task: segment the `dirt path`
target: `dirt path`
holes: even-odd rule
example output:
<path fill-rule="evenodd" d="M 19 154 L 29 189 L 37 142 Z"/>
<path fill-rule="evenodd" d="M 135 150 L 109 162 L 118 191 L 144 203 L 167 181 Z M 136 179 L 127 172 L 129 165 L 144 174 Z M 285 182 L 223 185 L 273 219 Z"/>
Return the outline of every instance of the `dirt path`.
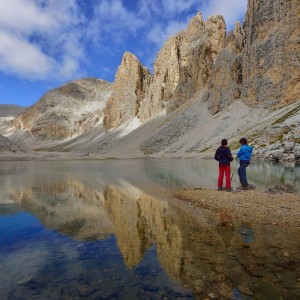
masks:
<path fill-rule="evenodd" d="M 224 212 L 229 214 L 244 221 L 255 222 L 264 224 L 293 227 L 300 227 L 300 195 L 296 194 L 282 193 L 284 194 L 271 194 L 260 191 L 248 190 L 250 191 L 231 192 L 219 191 L 199 188 L 197 189 L 184 189 L 174 193 L 174 197 L 190 203 L 194 206 L 203 208 L 217 212 Z"/>

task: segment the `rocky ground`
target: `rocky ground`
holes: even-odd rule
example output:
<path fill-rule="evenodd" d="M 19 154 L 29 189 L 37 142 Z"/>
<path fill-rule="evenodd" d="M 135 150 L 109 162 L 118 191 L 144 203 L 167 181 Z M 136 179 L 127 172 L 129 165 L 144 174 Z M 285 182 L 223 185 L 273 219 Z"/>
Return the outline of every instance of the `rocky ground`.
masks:
<path fill-rule="evenodd" d="M 186 189 L 180 190 L 174 193 L 174 197 L 190 203 L 192 206 L 199 207 L 216 212 L 223 212 L 243 221 L 272 225 L 292 227 L 300 227 L 300 195 L 277 191 L 275 193 L 272 191 L 263 191 L 253 190 L 229 192 L 198 188 L 194 189 Z M 223 224 L 229 226 L 232 224 Z"/>

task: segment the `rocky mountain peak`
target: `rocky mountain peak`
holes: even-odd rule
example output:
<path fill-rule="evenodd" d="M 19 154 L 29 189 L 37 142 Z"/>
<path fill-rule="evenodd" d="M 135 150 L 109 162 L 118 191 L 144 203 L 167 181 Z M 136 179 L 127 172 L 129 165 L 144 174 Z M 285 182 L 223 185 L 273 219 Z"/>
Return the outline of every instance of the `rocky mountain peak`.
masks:
<path fill-rule="evenodd" d="M 149 70 L 142 65 L 135 55 L 129 52 L 125 52 L 120 65 L 117 71 L 112 94 L 107 103 L 105 114 L 105 127 L 108 129 L 115 128 L 124 123 L 138 116 L 141 103 L 144 98 L 148 88 L 152 80 L 152 76 Z"/>
<path fill-rule="evenodd" d="M 188 27 L 186 31 L 187 33 L 191 34 L 195 33 L 196 34 L 205 27 L 205 23 L 202 16 L 201 12 L 198 12 L 197 15 L 192 18 L 188 25 Z"/>
<path fill-rule="evenodd" d="M 210 43 L 211 47 L 211 54 L 214 61 L 223 47 L 224 40 L 226 33 L 226 26 L 225 21 L 222 15 L 215 15 L 217 16 L 212 16 L 208 18 L 208 20 L 206 24 L 206 28 L 208 32 L 208 39 Z"/>
<path fill-rule="evenodd" d="M 198 13 L 190 22 L 187 29 L 168 39 L 158 54 L 154 66 L 154 78 L 152 86 L 150 87 L 146 105 L 147 106 L 148 116 L 152 116 L 166 108 L 167 111 L 172 111 L 193 97 L 195 93 L 207 90 L 207 86 L 213 64 L 223 46 L 226 33 L 226 26 L 223 16 L 214 16 L 209 18 L 207 22 L 204 22 L 201 13 Z"/>

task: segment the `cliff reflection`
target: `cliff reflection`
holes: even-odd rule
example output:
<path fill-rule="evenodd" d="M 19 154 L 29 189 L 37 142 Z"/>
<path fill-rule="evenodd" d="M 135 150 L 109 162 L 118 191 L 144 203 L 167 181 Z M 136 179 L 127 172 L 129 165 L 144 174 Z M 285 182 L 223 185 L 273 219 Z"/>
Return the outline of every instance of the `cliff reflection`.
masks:
<path fill-rule="evenodd" d="M 162 265 L 171 277 L 181 283 L 184 287 L 193 289 L 200 299 L 210 294 L 219 299 L 233 299 L 234 297 L 253 296 L 260 299 L 287 299 L 299 296 L 299 282 L 300 272 L 299 249 L 300 241 L 298 229 L 290 230 L 282 230 L 272 227 L 262 227 L 252 224 L 233 223 L 232 217 L 223 214 L 216 216 L 199 210 L 195 210 L 177 200 L 163 201 L 154 198 L 129 185 L 124 188 L 110 186 L 106 188 L 104 196 L 104 205 L 113 224 L 114 232 L 126 264 L 131 268 L 138 264 L 142 258 L 145 251 L 155 242 L 158 256 Z"/>
<path fill-rule="evenodd" d="M 22 207 L 35 215 L 49 228 L 57 230 L 64 234 L 70 235 L 74 238 L 80 240 L 88 240 L 105 239 L 112 233 L 110 220 L 108 218 L 105 210 L 102 205 L 103 198 L 103 194 L 91 189 L 80 182 L 70 178 L 63 182 L 54 182 L 52 185 L 48 184 L 40 188 L 28 186 L 21 189 L 11 191 L 11 197 L 15 202 L 20 202 Z"/>
<path fill-rule="evenodd" d="M 45 185 L 41 188 L 29 186 L 12 190 L 11 197 L 15 202 L 19 202 L 23 208 L 35 214 L 47 227 L 52 228 L 81 240 L 105 239 L 109 234 L 114 234 L 127 268 L 135 268 L 142 260 L 146 251 L 155 244 L 160 263 L 170 276 L 184 287 L 192 289 L 199 298 L 203 299 L 209 295 L 218 299 L 231 299 L 245 295 L 260 299 L 293 299 L 300 296 L 300 255 L 299 251 L 300 241 L 299 229 L 282 230 L 277 227 L 261 227 L 255 224 L 244 224 L 234 221 L 231 216 L 221 214 L 217 216 L 199 209 L 195 209 L 176 199 L 154 197 L 127 182 L 117 185 L 110 185 L 98 190 L 92 189 L 78 180 L 66 177 L 65 181 Z"/>

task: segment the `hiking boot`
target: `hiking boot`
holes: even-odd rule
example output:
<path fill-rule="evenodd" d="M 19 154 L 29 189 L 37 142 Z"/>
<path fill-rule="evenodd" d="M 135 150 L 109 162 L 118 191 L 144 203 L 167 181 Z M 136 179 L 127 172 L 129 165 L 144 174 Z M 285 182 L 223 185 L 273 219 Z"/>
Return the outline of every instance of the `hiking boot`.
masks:
<path fill-rule="evenodd" d="M 248 187 L 250 186 L 246 185 L 243 184 L 242 187 L 243 190 L 248 190 Z"/>
<path fill-rule="evenodd" d="M 225 192 L 232 192 L 233 190 L 233 188 L 229 188 L 225 190 L 227 191 Z"/>
<path fill-rule="evenodd" d="M 216 190 L 221 191 L 224 189 L 222 187 L 217 187 L 219 188 Z"/>

